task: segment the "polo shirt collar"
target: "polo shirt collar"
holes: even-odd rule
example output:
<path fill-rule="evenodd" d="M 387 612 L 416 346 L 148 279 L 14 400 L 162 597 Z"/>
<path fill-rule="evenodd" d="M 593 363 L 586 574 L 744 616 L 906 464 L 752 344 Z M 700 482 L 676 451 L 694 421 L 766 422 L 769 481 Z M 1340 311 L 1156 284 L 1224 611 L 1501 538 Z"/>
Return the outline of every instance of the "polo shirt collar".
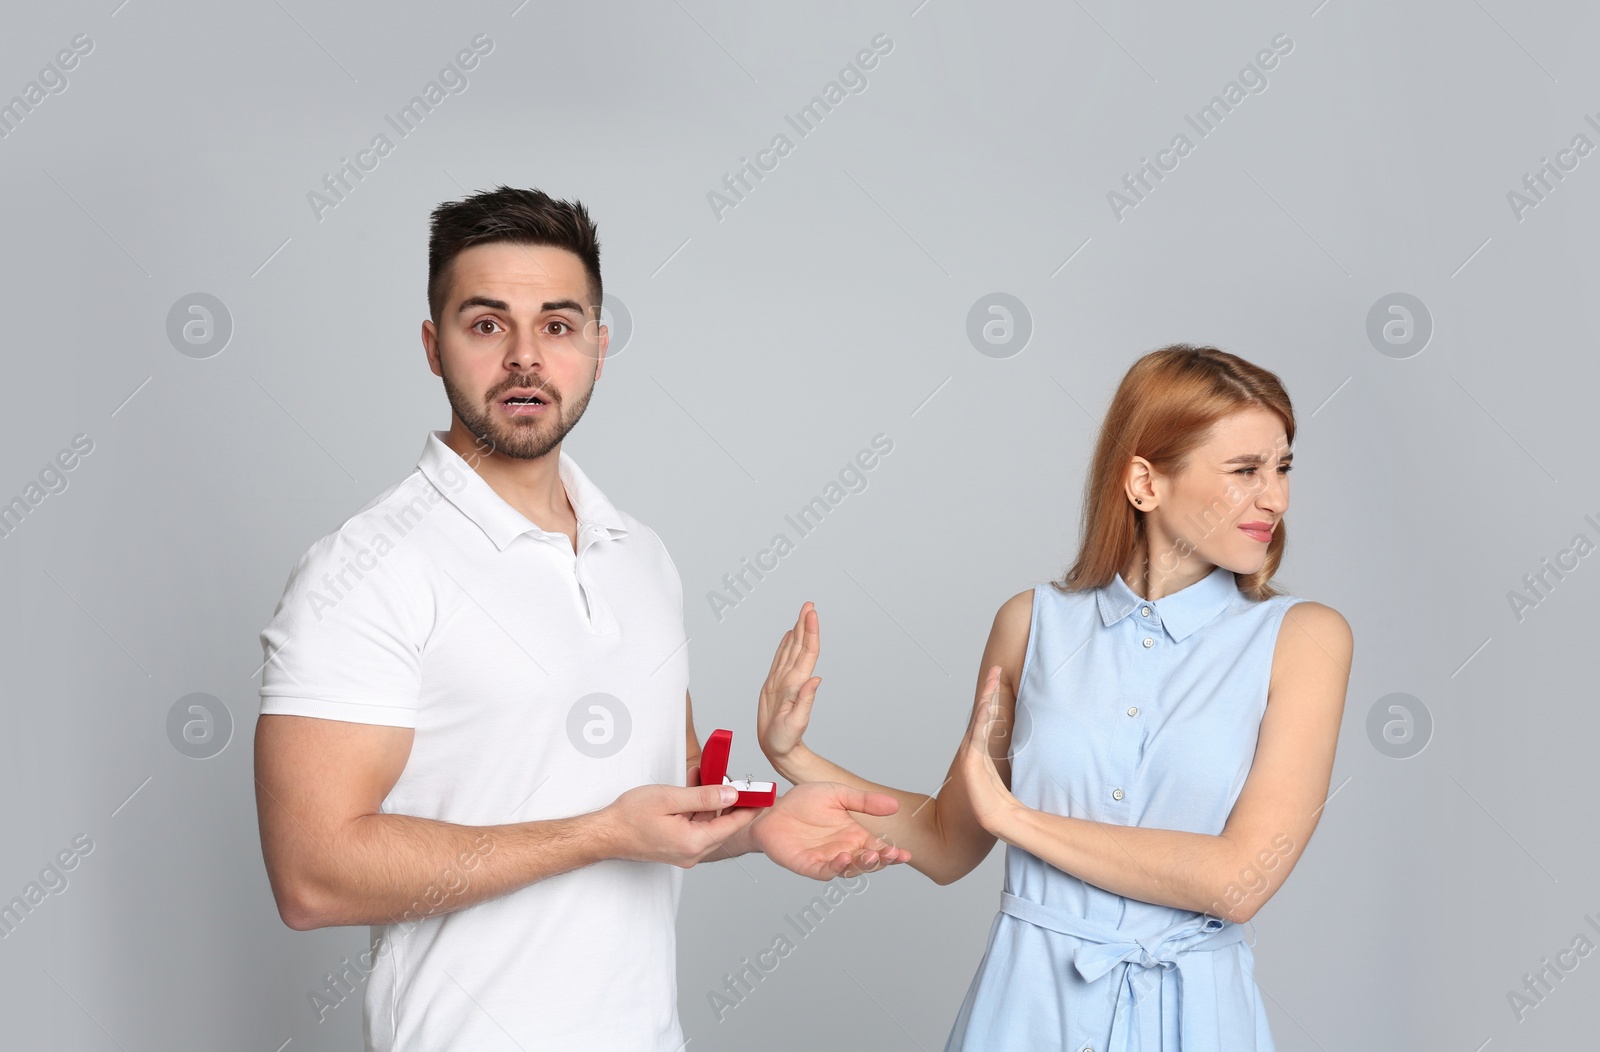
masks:
<path fill-rule="evenodd" d="M 418 468 L 452 504 L 484 531 L 499 551 L 503 550 L 516 538 L 527 533 L 548 534 L 510 505 L 461 457 L 444 441 L 447 431 L 431 430 L 418 462 Z M 577 517 L 579 531 L 596 530 L 609 537 L 620 537 L 628 532 L 620 513 L 563 450 L 558 455 L 558 474 Z M 450 482 L 452 475 L 461 478 L 462 482 Z"/>
<path fill-rule="evenodd" d="M 1149 605 L 1174 640 L 1180 641 L 1200 628 L 1224 610 L 1239 592 L 1234 572 L 1217 565 L 1206 577 L 1158 600 L 1147 600 L 1135 593 L 1119 573 L 1106 585 L 1097 590 L 1097 599 L 1103 625 L 1110 626 L 1140 607 Z"/>

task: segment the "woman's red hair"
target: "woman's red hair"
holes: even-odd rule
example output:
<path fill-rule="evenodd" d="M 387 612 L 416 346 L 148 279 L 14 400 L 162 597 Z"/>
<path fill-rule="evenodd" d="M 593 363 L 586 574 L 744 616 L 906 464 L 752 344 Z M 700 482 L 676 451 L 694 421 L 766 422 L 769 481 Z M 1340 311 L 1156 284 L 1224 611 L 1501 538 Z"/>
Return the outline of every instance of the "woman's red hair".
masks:
<path fill-rule="evenodd" d="M 1289 398 L 1278 376 L 1219 348 L 1176 344 L 1141 356 L 1125 375 L 1105 415 L 1086 482 L 1078 558 L 1054 586 L 1066 592 L 1104 587 L 1121 571 L 1144 540 L 1143 514 L 1126 499 L 1127 470 L 1133 455 L 1145 458 L 1157 472 L 1169 476 L 1181 473 L 1191 452 L 1203 444 L 1214 425 L 1229 414 L 1254 407 L 1272 410 L 1282 419 L 1288 444 L 1293 445 L 1296 418 Z M 1280 594 L 1270 583 L 1281 561 L 1286 541 L 1285 523 L 1278 522 L 1263 565 L 1254 575 L 1235 574 L 1238 589 L 1254 601 Z"/>

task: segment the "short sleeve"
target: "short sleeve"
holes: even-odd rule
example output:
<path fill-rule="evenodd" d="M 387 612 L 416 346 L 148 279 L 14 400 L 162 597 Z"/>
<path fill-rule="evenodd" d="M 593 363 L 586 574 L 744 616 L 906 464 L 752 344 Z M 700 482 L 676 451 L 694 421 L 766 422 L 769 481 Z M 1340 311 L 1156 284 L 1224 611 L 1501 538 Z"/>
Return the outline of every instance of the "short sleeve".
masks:
<path fill-rule="evenodd" d="M 389 551 L 373 550 L 347 527 L 318 540 L 296 563 L 269 625 L 260 633 L 264 661 L 260 693 L 262 714 L 284 714 L 399 727 L 415 727 L 421 695 L 422 634 L 411 597 Z"/>
<path fill-rule="evenodd" d="M 652 529 L 633 519 L 631 527 L 647 534 L 653 539 L 660 553 L 663 575 L 672 583 L 675 594 L 675 602 L 679 610 L 680 620 L 683 615 L 683 590 L 680 572 L 660 536 Z"/>

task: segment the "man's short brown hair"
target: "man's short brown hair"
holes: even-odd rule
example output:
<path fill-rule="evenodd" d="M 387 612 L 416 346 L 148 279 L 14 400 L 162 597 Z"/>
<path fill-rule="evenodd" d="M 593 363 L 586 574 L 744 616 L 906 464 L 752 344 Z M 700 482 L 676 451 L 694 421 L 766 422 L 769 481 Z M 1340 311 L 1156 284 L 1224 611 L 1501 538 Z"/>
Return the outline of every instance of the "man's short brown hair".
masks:
<path fill-rule="evenodd" d="M 506 242 L 562 248 L 577 254 L 588 275 L 590 303 L 598 311 L 603 296 L 597 230 L 581 202 L 557 200 L 537 189 L 522 189 L 503 186 L 436 206 L 431 215 L 429 246 L 428 295 L 430 314 L 435 324 L 439 324 L 449 289 L 451 264 L 461 251 L 479 244 Z"/>

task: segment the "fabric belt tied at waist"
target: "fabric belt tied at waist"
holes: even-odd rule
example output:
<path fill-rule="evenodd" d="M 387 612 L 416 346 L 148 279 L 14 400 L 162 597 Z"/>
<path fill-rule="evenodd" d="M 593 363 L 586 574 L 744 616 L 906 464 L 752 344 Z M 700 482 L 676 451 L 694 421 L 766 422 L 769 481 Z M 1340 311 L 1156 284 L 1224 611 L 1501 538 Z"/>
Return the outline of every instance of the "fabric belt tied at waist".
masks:
<path fill-rule="evenodd" d="M 1150 969 L 1175 972 L 1170 1008 L 1178 1014 L 1182 1052 L 1222 1052 L 1216 1003 L 1198 996 L 1193 1004 L 1184 1004 L 1181 987 L 1186 955 L 1198 951 L 1215 951 L 1245 941 L 1243 926 L 1211 916 L 1197 917 L 1145 936 L 1086 920 L 1081 916 L 1002 892 L 1001 911 L 1028 923 L 1082 940 L 1072 952 L 1073 965 L 1086 981 L 1096 981 L 1121 964 L 1122 968 L 1108 1052 L 1123 1052 L 1129 1047 L 1135 1011 L 1140 1032 L 1147 1040 L 1162 1033 L 1161 1015 L 1169 984 L 1161 982 L 1159 997 L 1140 996 L 1134 980 L 1150 975 Z"/>

